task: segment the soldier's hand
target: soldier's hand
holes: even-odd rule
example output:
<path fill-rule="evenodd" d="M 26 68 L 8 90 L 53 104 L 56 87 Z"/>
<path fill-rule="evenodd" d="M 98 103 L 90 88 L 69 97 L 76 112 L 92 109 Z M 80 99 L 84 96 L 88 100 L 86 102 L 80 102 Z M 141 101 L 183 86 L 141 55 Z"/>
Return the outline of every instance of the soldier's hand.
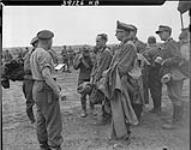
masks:
<path fill-rule="evenodd" d="M 161 56 L 160 58 L 159 56 L 155 59 L 155 63 L 161 64 L 163 60 Z"/>
<path fill-rule="evenodd" d="M 161 81 L 162 83 L 166 83 L 170 81 L 171 77 L 171 74 L 169 73 L 167 74 L 166 74 L 162 77 Z"/>
<path fill-rule="evenodd" d="M 59 84 L 55 90 L 55 92 L 54 92 L 57 98 L 60 98 L 61 92 L 61 86 L 60 88 Z"/>
<path fill-rule="evenodd" d="M 79 56 L 79 60 L 82 60 L 83 56 L 81 53 Z"/>

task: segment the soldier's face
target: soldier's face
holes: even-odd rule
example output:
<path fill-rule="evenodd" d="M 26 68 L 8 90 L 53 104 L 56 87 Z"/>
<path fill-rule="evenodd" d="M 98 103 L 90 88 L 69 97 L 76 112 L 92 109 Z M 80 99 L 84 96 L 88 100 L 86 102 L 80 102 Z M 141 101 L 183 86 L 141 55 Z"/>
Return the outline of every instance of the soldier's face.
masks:
<path fill-rule="evenodd" d="M 169 37 L 170 36 L 169 32 L 165 31 L 161 31 L 159 34 L 159 36 L 162 41 L 166 41 Z"/>
<path fill-rule="evenodd" d="M 35 42 L 33 45 L 34 48 L 36 48 L 38 44 L 38 42 Z"/>
<path fill-rule="evenodd" d="M 97 48 L 101 48 L 101 47 L 105 46 L 106 42 L 100 37 L 102 36 L 97 36 L 96 41 L 96 46 Z"/>
<path fill-rule="evenodd" d="M 122 40 L 124 36 L 124 31 L 122 31 L 116 30 L 116 31 L 115 35 L 118 40 L 121 41 L 122 41 Z"/>
<path fill-rule="evenodd" d="M 86 57 L 90 56 L 90 53 L 88 52 L 83 52 L 83 56 Z"/>
<path fill-rule="evenodd" d="M 130 39 L 131 35 L 130 32 L 124 31 L 122 31 L 118 30 L 120 31 L 117 30 L 115 35 L 119 41 L 125 41 L 126 39 Z"/>
<path fill-rule="evenodd" d="M 136 32 L 134 31 L 130 31 L 130 36 L 133 38 L 137 37 L 136 36 Z"/>

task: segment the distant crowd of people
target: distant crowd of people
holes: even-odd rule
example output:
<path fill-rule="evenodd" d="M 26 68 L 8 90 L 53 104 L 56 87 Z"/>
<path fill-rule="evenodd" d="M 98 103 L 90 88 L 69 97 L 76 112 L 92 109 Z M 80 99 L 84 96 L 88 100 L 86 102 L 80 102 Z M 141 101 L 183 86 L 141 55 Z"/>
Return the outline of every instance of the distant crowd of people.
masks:
<path fill-rule="evenodd" d="M 61 54 L 63 62 L 66 66 L 65 72 L 71 72 L 70 68 L 72 65 L 74 69 L 79 70 L 78 85 L 77 90 L 80 95 L 81 105 L 82 110 L 81 117 L 84 118 L 89 114 L 87 110 L 87 99 L 89 99 L 90 114 L 96 116 L 95 104 L 101 105 L 102 115 L 101 125 L 111 123 L 111 139 L 121 139 L 129 142 L 131 133 L 130 128 L 133 125 L 138 125 L 141 121 L 144 105 L 149 103 L 149 91 L 153 102 L 153 108 L 150 113 L 162 114 L 162 86 L 166 84 L 168 96 L 173 105 L 173 115 L 171 121 L 163 125 L 163 129 L 175 129 L 182 118 L 184 111 L 182 94 L 183 84 L 186 79 L 190 78 L 189 49 L 189 45 L 190 41 L 188 28 L 182 29 L 178 42 L 171 38 L 172 28 L 165 25 L 160 25 L 156 33 L 160 38 L 162 42 L 160 43 L 157 42 L 155 36 L 149 36 L 146 44 L 137 38 L 137 27 L 133 25 L 117 21 L 116 32 L 115 36 L 120 43 L 117 47 L 111 48 L 107 46 L 108 38 L 107 34 L 101 33 L 96 36 L 96 45 L 92 52 L 89 46 L 85 45 L 82 47 L 79 53 L 75 53 L 72 47 L 63 46 Z M 61 95 L 61 87 L 56 81 L 55 71 L 54 67 L 58 62 L 55 51 L 52 48 L 54 33 L 47 30 L 41 30 L 32 40 L 30 44 L 34 47 L 23 56 L 23 66 L 24 73 L 23 90 L 26 100 L 27 114 L 32 123 L 36 122 L 37 136 L 41 150 L 61 150 L 61 145 L 63 141 L 62 133 L 62 125 L 59 98 Z M 3 57 L 6 64 L 10 64 L 12 57 L 8 50 Z M 34 117 L 33 108 L 34 103 L 37 108 L 36 117 Z M 3 77 L 8 79 L 8 72 Z"/>

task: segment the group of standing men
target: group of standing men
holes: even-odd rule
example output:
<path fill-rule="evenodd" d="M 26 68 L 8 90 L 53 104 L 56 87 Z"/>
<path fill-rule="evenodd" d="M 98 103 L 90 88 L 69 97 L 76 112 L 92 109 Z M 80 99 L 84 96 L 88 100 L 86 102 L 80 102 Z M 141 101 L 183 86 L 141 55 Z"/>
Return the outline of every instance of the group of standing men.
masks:
<path fill-rule="evenodd" d="M 172 30 L 170 27 L 161 25 L 156 32 L 164 43 L 157 45 L 155 37 L 149 37 L 148 41 L 149 45 L 143 43 L 136 38 L 137 29 L 134 25 L 123 23 L 117 20 L 116 37 L 121 43 L 113 56 L 111 51 L 106 45 L 108 38 L 106 34 L 98 34 L 96 38 L 96 46 L 94 50 L 95 61 L 91 59 L 89 48 L 85 45 L 81 55 L 77 55 L 73 65 L 75 69 L 80 69 L 78 83 L 78 90 L 81 95 L 82 112 L 81 117 L 87 117 L 86 101 L 87 95 L 89 95 L 91 112 L 95 115 L 94 105 L 101 102 L 103 114 L 103 121 L 110 120 L 112 129 L 111 138 L 129 140 L 130 134 L 130 126 L 139 124 L 142 113 L 143 105 L 148 102 L 148 95 L 146 89 L 150 89 L 151 95 L 154 102 L 154 108 L 150 111 L 155 113 L 161 112 L 162 83 L 167 84 L 168 94 L 174 106 L 172 122 L 163 126 L 165 128 L 173 128 L 176 122 L 182 118 L 183 112 L 182 93 L 183 81 L 190 76 L 188 68 L 188 58 L 186 54 L 189 49 L 180 46 L 184 43 L 189 41 L 184 40 L 189 37 L 184 30 L 180 37 L 185 41 L 179 43 L 174 41 L 171 37 Z M 50 150 L 52 149 L 61 150 L 62 137 L 61 133 L 62 129 L 62 124 L 60 112 L 59 98 L 61 89 L 57 83 L 54 74 L 54 56 L 51 51 L 53 35 L 52 31 L 44 30 L 37 33 L 36 37 L 30 42 L 34 48 L 25 57 L 25 71 L 24 90 L 25 96 L 28 102 L 28 108 L 27 113 L 32 123 L 36 121 L 37 129 L 37 137 L 42 150 Z M 32 110 L 35 101 L 37 108 L 37 116 L 35 120 Z"/>
<path fill-rule="evenodd" d="M 101 99 L 103 114 L 103 118 L 111 119 L 112 129 L 111 137 L 119 139 L 129 139 L 130 131 L 130 125 L 136 125 L 139 123 L 143 109 L 143 105 L 149 103 L 149 91 L 150 91 L 154 106 L 152 110 L 149 111 L 152 113 L 161 114 L 162 108 L 161 102 L 162 96 L 162 85 L 166 83 L 168 95 L 173 105 L 173 117 L 168 123 L 161 126 L 165 129 L 172 129 L 176 127 L 182 118 L 184 111 L 182 93 L 184 80 L 190 77 L 189 62 L 189 33 L 188 29 L 183 29 L 179 37 L 179 42 L 174 41 L 171 37 L 172 31 L 171 27 L 164 25 L 160 25 L 158 30 L 156 33 L 164 43 L 157 43 L 155 36 L 150 36 L 148 39 L 148 45 L 137 39 L 137 29 L 134 25 L 122 23 L 118 21 L 117 24 L 116 37 L 121 43 L 118 48 L 119 49 L 114 50 L 115 55 L 112 55 L 111 50 L 106 45 L 108 38 L 106 34 L 98 34 L 96 40 L 96 47 L 94 52 L 96 56 L 96 60 L 93 66 L 89 64 L 81 57 L 77 56 L 74 62 L 75 68 L 76 69 L 80 68 L 79 82 L 80 88 L 84 88 L 81 100 L 86 99 L 86 95 L 89 91 L 91 108 L 95 104 L 97 104 L 97 99 Z M 85 104 L 82 101 L 82 117 L 87 116 Z M 89 86 L 86 82 L 89 82 L 97 90 L 94 95 L 94 90 L 87 90 Z M 89 68 L 89 72 L 84 73 L 83 68 Z M 83 80 L 83 74 L 86 74 L 88 78 Z M 87 48 L 84 49 L 83 53 L 88 53 Z"/>

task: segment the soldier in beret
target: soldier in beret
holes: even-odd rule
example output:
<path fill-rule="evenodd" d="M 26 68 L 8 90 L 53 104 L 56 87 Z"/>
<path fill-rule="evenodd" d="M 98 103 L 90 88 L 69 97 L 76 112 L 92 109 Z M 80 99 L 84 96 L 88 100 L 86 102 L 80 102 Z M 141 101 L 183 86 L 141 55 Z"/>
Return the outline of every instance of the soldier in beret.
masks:
<path fill-rule="evenodd" d="M 33 91 L 33 98 L 35 101 L 37 109 L 37 116 L 36 120 L 37 130 L 37 137 L 40 144 L 40 146 L 41 150 L 50 150 L 52 149 L 57 150 L 61 150 L 61 144 L 63 141 L 62 134 L 61 136 L 62 128 L 62 124 L 61 117 L 59 100 L 61 88 L 60 87 L 55 81 L 53 77 L 54 69 L 54 64 L 53 59 L 49 53 L 48 51 L 51 49 L 52 45 L 52 39 L 54 35 L 51 31 L 47 30 L 43 30 L 37 33 L 38 40 L 38 44 L 37 47 L 31 56 L 30 61 L 32 76 L 34 80 Z"/>
<path fill-rule="evenodd" d="M 173 115 L 172 120 L 168 123 L 163 125 L 164 130 L 165 129 L 171 129 L 175 127 L 178 123 L 182 117 L 183 113 L 183 109 L 182 92 L 184 76 L 182 76 L 182 75 L 178 67 L 178 66 L 182 59 L 181 53 L 180 52 L 178 43 L 171 38 L 172 28 L 168 26 L 164 25 L 160 25 L 158 31 L 156 31 L 156 34 L 158 34 L 161 40 L 164 41 L 160 55 L 160 57 L 157 57 L 155 61 L 156 62 L 160 64 L 161 64 L 162 68 L 161 73 L 162 73 L 162 77 L 161 81 L 167 85 L 167 89 L 168 95 L 173 105 Z"/>
<path fill-rule="evenodd" d="M 134 87 L 132 87 L 130 83 L 135 76 L 135 79 L 138 74 L 132 75 L 134 74 L 133 72 L 134 64 L 136 64 L 137 58 L 136 47 L 132 40 L 130 32 L 134 29 L 131 26 L 121 22 L 117 21 L 117 27 L 116 34 L 117 39 L 121 42 L 120 47 L 116 54 L 115 54 L 109 67 L 107 71 L 104 72 L 105 82 L 102 86 L 102 92 L 110 99 L 112 116 L 112 126 L 111 124 L 112 129 L 111 138 L 114 139 L 121 139 L 129 141 L 130 135 L 130 125 L 136 125 L 138 124 L 138 120 L 134 110 L 132 106 L 130 95 L 134 91 Z"/>
<path fill-rule="evenodd" d="M 28 51 L 28 53 L 26 53 L 23 59 L 24 59 L 24 72 L 25 76 L 24 74 L 23 88 L 23 92 L 26 99 L 26 111 L 27 115 L 31 122 L 32 123 L 36 122 L 35 121 L 34 112 L 33 114 L 33 109 L 34 101 L 32 95 L 33 82 L 34 82 L 32 78 L 32 75 L 30 63 L 30 57 L 31 55 L 37 47 L 38 42 L 38 38 L 36 37 L 34 37 L 31 41 L 31 43 L 30 43 L 33 47 L 31 51 Z"/>

